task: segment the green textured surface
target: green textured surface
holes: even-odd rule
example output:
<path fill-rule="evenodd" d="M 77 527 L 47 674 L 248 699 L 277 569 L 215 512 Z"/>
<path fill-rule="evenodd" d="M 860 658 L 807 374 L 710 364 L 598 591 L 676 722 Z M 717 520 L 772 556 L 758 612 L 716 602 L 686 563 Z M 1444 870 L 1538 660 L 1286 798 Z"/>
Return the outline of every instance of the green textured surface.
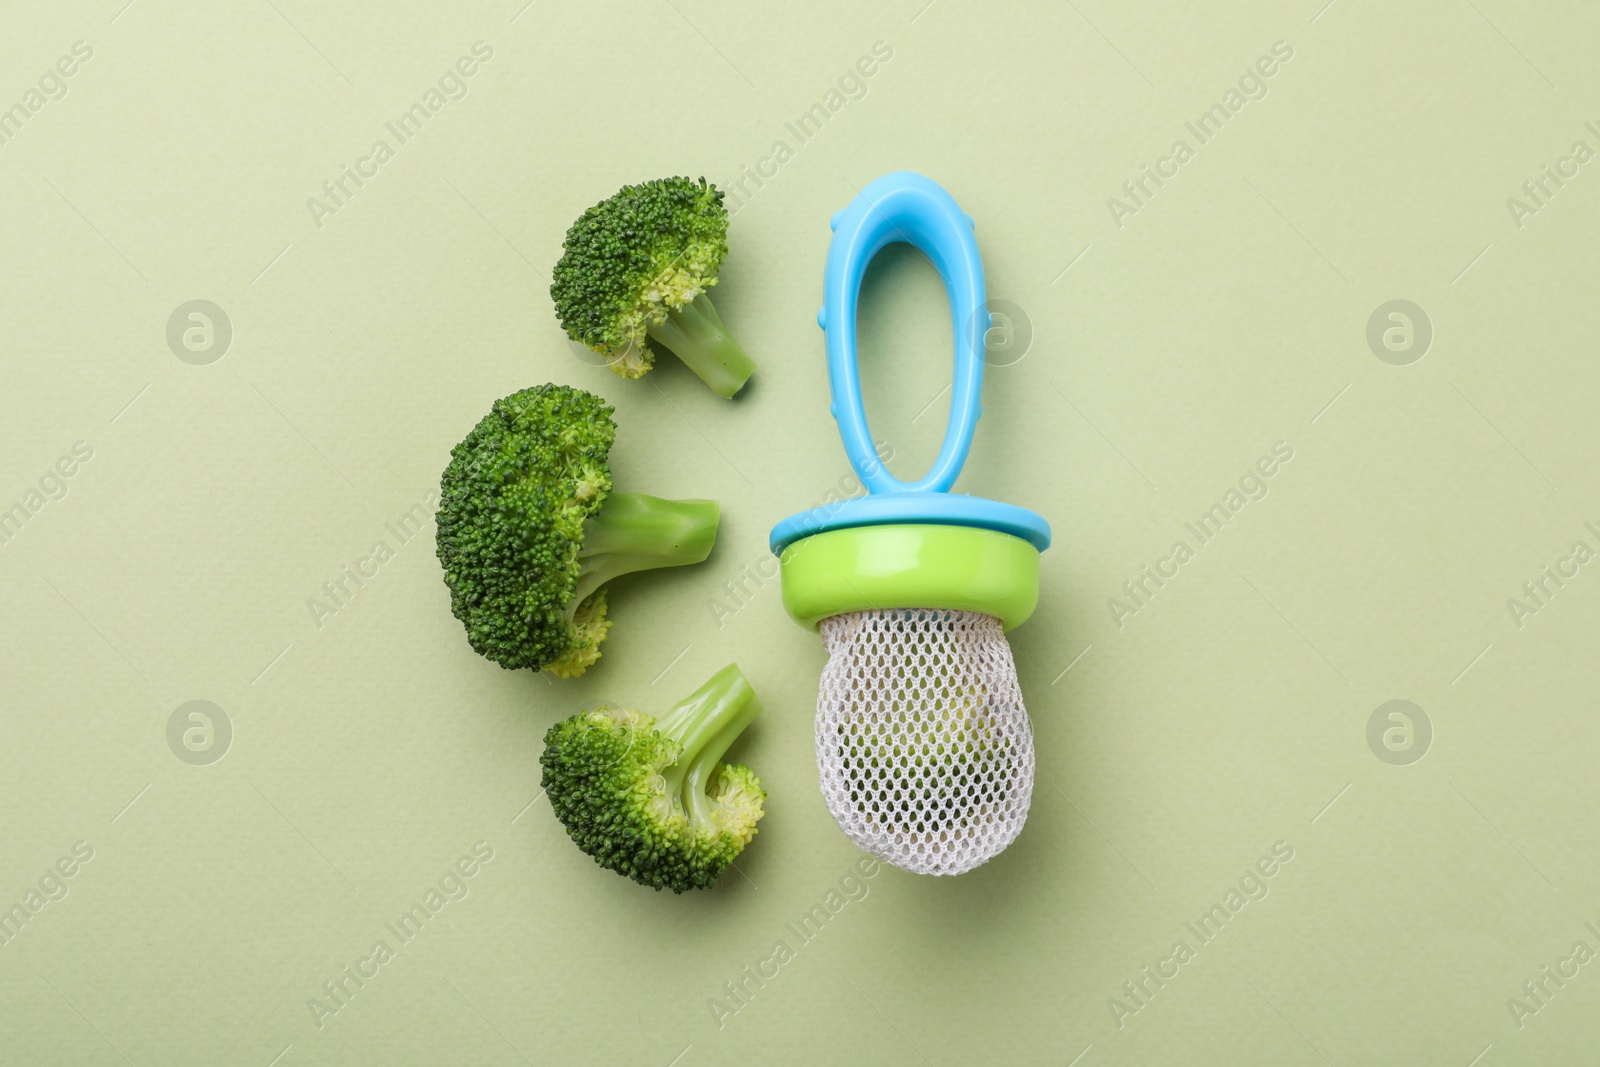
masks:
<path fill-rule="evenodd" d="M 3 9 L 0 107 L 40 105 L 0 146 L 5 238 L 0 507 L 28 513 L 0 550 L 3 695 L 1 905 L 40 906 L 0 948 L 0 1061 L 18 1064 L 1077 1064 L 1592 1064 L 1600 1037 L 1600 963 L 1555 986 L 1540 970 L 1600 945 L 1594 654 L 1600 611 L 1596 312 L 1600 8 L 1487 0 L 987 5 L 957 0 L 761 5 L 695 0 L 630 4 L 65 0 Z M 1054 525 L 1038 613 L 1011 638 L 1039 741 L 1038 781 L 1028 828 L 996 862 L 953 881 L 860 870 L 816 791 L 811 722 L 823 650 L 785 616 L 765 538 L 776 520 L 855 490 L 829 415 L 817 310 L 830 215 L 877 175 L 901 167 L 932 175 L 975 217 L 990 289 L 1017 343 L 997 345 L 963 489 L 1037 510 Z M 618 488 L 723 501 L 722 540 L 707 564 L 619 581 L 605 659 L 578 683 L 503 672 L 472 654 L 449 611 L 426 517 L 448 450 L 499 395 L 551 378 L 596 388 L 619 407 Z M 605 699 L 658 712 L 736 659 L 766 706 L 736 755 L 763 775 L 769 811 L 737 874 L 702 896 L 657 895 L 600 869 L 569 845 L 538 795 L 537 740 L 582 702 Z M 672 360 L 628 383 L 583 359 L 555 326 L 544 290 L 569 220 L 623 183 L 676 172 L 734 182 L 746 165 L 768 174 L 737 210 L 716 306 L 759 367 L 737 402 L 721 401 Z M 862 370 L 872 428 L 898 477 L 925 470 L 943 433 L 950 328 L 941 288 L 920 256 L 892 248 L 866 279 Z M 167 340 L 168 319 L 193 299 L 225 309 L 232 342 L 215 362 Z M 307 1002 L 381 940 L 390 956 L 320 1030 Z M 198 766 L 181 738 L 194 700 L 213 702 L 232 725 L 224 759 Z M 338 611 L 307 607 L 348 563 L 371 577 Z M 438 913 L 404 944 L 386 929 L 443 882 Z M 1188 931 L 1267 857 L 1217 936 Z M 369 175 L 336 210 L 307 207 L 348 165 Z M 1426 310 L 1429 346 L 1382 313 L 1397 299 Z M 1191 955 L 1160 988 L 1144 972 L 1182 940 Z M 94 53 L 61 83 L 40 78 L 80 40 Z M 480 40 L 494 53 L 469 79 L 439 81 Z M 420 101 L 428 120 L 402 142 L 385 126 Z M 1432 727 L 1407 736 L 1391 700 L 1413 701 Z M 1228 120 L 1203 141 L 1187 128 L 1216 104 Z M 809 939 L 790 926 L 815 907 L 828 919 Z M 1216 504 L 1221 532 L 1188 530 Z"/>
<path fill-rule="evenodd" d="M 820 620 L 839 613 L 886 608 L 938 608 L 977 612 L 1000 618 L 1008 631 L 1026 621 L 1035 609 L 1039 591 L 1039 551 L 1018 537 L 978 528 L 919 524 L 889 524 L 833 530 L 806 537 L 789 545 L 782 553 L 780 578 L 785 606 L 791 616 L 814 633 Z"/>

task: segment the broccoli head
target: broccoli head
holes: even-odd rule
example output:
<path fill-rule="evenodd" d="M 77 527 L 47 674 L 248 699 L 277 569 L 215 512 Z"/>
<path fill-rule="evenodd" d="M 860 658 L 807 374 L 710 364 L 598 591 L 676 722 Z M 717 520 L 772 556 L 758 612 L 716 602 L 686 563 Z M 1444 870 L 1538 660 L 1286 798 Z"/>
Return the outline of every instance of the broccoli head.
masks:
<path fill-rule="evenodd" d="M 463 622 L 472 648 L 505 668 L 549 669 L 561 678 L 579 675 L 600 656 L 598 647 L 613 624 L 607 617 L 605 583 L 625 573 L 703 562 L 713 547 L 720 512 L 714 500 L 671 501 L 641 494 L 614 493 L 607 458 L 616 434 L 610 405 L 587 391 L 552 384 L 528 388 L 501 399 L 454 450 L 442 477 L 437 519 L 437 550 L 451 594 L 453 614 Z"/>
<path fill-rule="evenodd" d="M 655 361 L 647 337 L 673 352 L 720 396 L 731 399 L 749 379 L 755 365 L 723 325 L 706 291 L 718 282 L 717 274 L 727 251 L 728 214 L 722 204 L 723 193 L 707 181 L 676 177 L 623 187 L 615 195 L 589 208 L 568 230 L 550 291 L 558 318 L 569 336 L 605 356 L 614 372 L 626 378 L 641 377 Z"/>
<path fill-rule="evenodd" d="M 541 761 L 542 783 L 555 814 L 578 847 L 602 866 L 655 889 L 669 888 L 676 892 L 712 886 L 754 836 L 766 795 L 758 779 L 747 767 L 717 762 L 760 711 L 760 702 L 736 665 L 729 665 L 661 718 L 608 706 L 581 711 L 548 729 Z"/>

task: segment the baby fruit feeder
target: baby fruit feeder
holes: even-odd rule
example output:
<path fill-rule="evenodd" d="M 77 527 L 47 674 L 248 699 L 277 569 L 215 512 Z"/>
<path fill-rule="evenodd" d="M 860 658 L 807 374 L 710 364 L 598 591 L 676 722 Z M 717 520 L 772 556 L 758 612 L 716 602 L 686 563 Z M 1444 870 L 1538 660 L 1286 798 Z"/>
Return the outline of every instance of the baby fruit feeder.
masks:
<path fill-rule="evenodd" d="M 1023 826 L 1030 802 L 1035 758 L 1031 731 L 1005 632 L 1026 621 L 1037 603 L 1039 554 L 1051 543 L 1048 522 L 1024 508 L 950 491 L 966 459 L 980 411 L 983 335 L 988 328 L 983 270 L 971 220 L 940 185 L 916 173 L 897 172 L 873 181 L 834 219 L 819 324 L 824 328 L 834 415 L 850 462 L 870 494 L 791 516 L 772 529 L 771 549 L 781 560 L 783 599 L 793 618 L 821 634 L 829 657 L 821 678 L 816 725 L 817 755 L 823 796 L 840 827 L 856 844 L 895 866 L 917 873 L 958 874 L 984 863 L 1010 845 Z M 865 417 L 858 376 L 856 323 L 859 289 L 866 266 L 884 246 L 897 240 L 913 244 L 939 269 L 950 304 L 955 345 L 950 417 L 939 454 L 928 474 L 908 485 L 889 474 L 878 461 Z"/>

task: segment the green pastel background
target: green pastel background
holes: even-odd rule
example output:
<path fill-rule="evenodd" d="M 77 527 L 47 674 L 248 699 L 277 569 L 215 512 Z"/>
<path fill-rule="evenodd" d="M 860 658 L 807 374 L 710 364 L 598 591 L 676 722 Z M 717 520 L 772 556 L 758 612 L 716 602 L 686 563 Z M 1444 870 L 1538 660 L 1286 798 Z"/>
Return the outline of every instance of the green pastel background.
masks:
<path fill-rule="evenodd" d="M 0 19 L 0 194 L 4 200 L 0 509 L 24 508 L 1 547 L 1 906 L 30 914 L 0 947 L 0 1062 L 11 1064 L 1078 1064 L 1591 1064 L 1600 1035 L 1600 963 L 1570 963 L 1575 941 L 1600 952 L 1594 658 L 1600 566 L 1565 563 L 1578 540 L 1600 550 L 1596 276 L 1600 163 L 1565 164 L 1578 140 L 1600 150 L 1595 6 L 1466 0 L 1181 4 L 649 0 L 635 4 L 68 0 L 6 7 Z M 765 538 L 774 521 L 855 487 L 831 420 L 816 313 L 830 217 L 873 178 L 899 168 L 933 176 L 975 217 L 991 298 L 1004 313 L 962 489 L 1037 509 L 1054 525 L 1038 614 L 1011 637 L 1039 748 L 1028 827 L 997 860 L 955 880 L 860 868 L 818 794 L 811 735 L 821 644 L 784 615 Z M 723 502 L 720 543 L 705 565 L 617 581 L 604 659 L 577 682 L 504 671 L 473 654 L 450 612 L 428 524 L 402 539 L 384 524 L 428 503 L 450 448 L 498 396 L 546 380 L 586 386 L 616 404 L 618 486 Z M 736 874 L 692 897 L 655 893 L 599 869 L 570 845 L 539 794 L 537 756 L 546 726 L 596 699 L 660 711 L 730 660 L 743 666 L 766 708 L 735 752 L 765 779 L 769 811 Z M 673 359 L 626 383 L 567 341 L 550 314 L 548 276 L 571 218 L 621 184 L 677 172 L 732 183 L 761 166 L 734 216 L 716 306 L 759 365 L 746 395 L 721 402 Z M 868 273 L 861 330 L 868 412 L 895 474 L 914 477 L 938 451 L 951 331 L 937 275 L 915 252 L 893 248 Z M 232 725 L 223 759 L 197 766 L 168 744 L 169 720 L 188 700 L 212 701 Z M 191 363 L 168 345 L 168 318 L 193 299 L 222 308 L 232 342 Z M 404 946 L 385 929 L 476 847 L 493 858 Z M 386 129 L 476 45 L 490 56 L 405 144 Z M 1291 856 L 1207 943 L 1187 929 L 1275 847 Z M 1369 343 L 1368 318 L 1393 299 L 1421 307 L 1432 341 L 1395 354 Z M 381 540 L 393 552 L 353 601 L 319 620 L 307 602 Z M 1204 145 L 1187 129 L 1277 47 L 1271 75 Z M 395 954 L 331 1016 L 307 1004 L 382 939 Z M 394 155 L 331 213 L 307 206 L 383 138 Z M 1432 734 L 1370 743 L 1369 720 L 1391 699 L 1420 707 Z M 1241 481 L 1264 487 L 1206 544 L 1185 529 Z M 1194 553 L 1159 589 L 1145 574 L 1182 538 Z M 1159 188 L 1145 175 L 1182 138 L 1193 153 Z M 1193 953 L 1162 986 L 1144 977 L 1182 939 Z M 833 903 L 822 932 L 803 944 L 787 924 Z M 760 985 L 745 978 L 782 940 L 793 955 Z M 1259 484 L 1245 477 L 1277 446 L 1293 456 Z M 804 141 L 789 127 L 816 104 L 828 118 Z"/>

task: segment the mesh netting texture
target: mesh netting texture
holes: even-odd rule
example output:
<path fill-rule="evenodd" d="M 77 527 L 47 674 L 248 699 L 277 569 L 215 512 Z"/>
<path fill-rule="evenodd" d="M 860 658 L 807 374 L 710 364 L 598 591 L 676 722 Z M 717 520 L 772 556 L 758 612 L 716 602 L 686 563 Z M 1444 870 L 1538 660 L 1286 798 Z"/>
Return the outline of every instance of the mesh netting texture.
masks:
<path fill-rule="evenodd" d="M 916 874 L 955 875 L 981 865 L 1006 848 L 1021 831 L 1029 809 L 1035 764 L 1034 746 L 1011 651 L 998 618 L 972 612 L 924 609 L 854 611 L 822 620 L 820 630 L 829 658 L 822 674 L 816 723 L 817 754 L 822 791 L 831 813 L 850 840 L 887 862 Z"/>

